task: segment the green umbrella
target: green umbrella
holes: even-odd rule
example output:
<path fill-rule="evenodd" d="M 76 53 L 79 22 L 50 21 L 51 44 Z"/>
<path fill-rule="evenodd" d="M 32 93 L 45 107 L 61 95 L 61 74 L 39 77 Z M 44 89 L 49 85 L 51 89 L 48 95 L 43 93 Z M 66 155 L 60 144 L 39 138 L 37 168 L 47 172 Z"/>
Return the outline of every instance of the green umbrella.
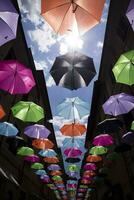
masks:
<path fill-rule="evenodd" d="M 68 170 L 72 172 L 72 171 L 76 172 L 79 171 L 79 167 L 77 165 L 73 164 L 72 164 L 68 166 Z"/>
<path fill-rule="evenodd" d="M 107 153 L 108 149 L 106 147 L 100 146 L 94 146 L 96 147 L 92 147 L 89 152 L 89 153 L 93 155 L 102 155 Z"/>
<path fill-rule="evenodd" d="M 55 181 L 61 181 L 62 180 L 61 176 L 54 176 L 51 178 Z"/>
<path fill-rule="evenodd" d="M 36 162 L 37 163 L 33 163 L 31 166 L 32 169 L 35 169 L 40 170 L 44 168 L 43 164 Z"/>
<path fill-rule="evenodd" d="M 81 185 L 78 187 L 86 189 L 89 187 L 86 185 Z"/>
<path fill-rule="evenodd" d="M 132 121 L 131 127 L 131 131 L 132 129 L 134 132 L 134 121 Z"/>
<path fill-rule="evenodd" d="M 32 148 L 26 147 L 22 147 L 17 150 L 17 155 L 26 156 L 30 155 L 34 155 L 34 150 Z"/>
<path fill-rule="evenodd" d="M 43 108 L 36 104 L 32 102 L 27 102 L 21 101 L 17 103 L 16 103 L 11 109 L 13 113 L 14 117 L 15 117 L 25 122 L 37 122 L 43 118 L 44 118 L 44 112 Z"/>
<path fill-rule="evenodd" d="M 126 84 L 131 86 L 132 85 L 134 84 L 134 50 L 130 50 L 132 51 L 129 51 L 121 55 L 115 65 L 112 70 L 114 74 L 116 81 L 117 82 Z"/>

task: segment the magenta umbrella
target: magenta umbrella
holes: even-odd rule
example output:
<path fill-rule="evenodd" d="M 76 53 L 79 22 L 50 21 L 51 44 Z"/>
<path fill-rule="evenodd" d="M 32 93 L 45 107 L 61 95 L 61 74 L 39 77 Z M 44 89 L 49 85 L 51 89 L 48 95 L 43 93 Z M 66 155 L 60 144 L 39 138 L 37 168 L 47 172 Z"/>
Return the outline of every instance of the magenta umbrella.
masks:
<path fill-rule="evenodd" d="M 68 157 L 74 158 L 80 156 L 82 153 L 82 151 L 76 147 L 72 147 L 74 148 L 67 148 L 64 152 L 64 154 Z"/>
<path fill-rule="evenodd" d="M 32 73 L 32 71 L 22 64 L 16 60 L 7 60 L 5 61 L 0 61 L 0 89 L 7 91 L 11 94 L 23 94 L 27 93 L 35 86 L 35 82 Z"/>
<path fill-rule="evenodd" d="M 96 165 L 93 163 L 88 163 L 84 165 L 84 170 L 96 170 Z"/>
<path fill-rule="evenodd" d="M 70 188 L 77 188 L 77 184 L 67 184 L 67 187 Z"/>
<path fill-rule="evenodd" d="M 108 146 L 113 145 L 114 141 L 113 142 L 113 137 L 111 135 L 107 134 L 101 134 L 97 136 L 93 139 L 93 144 L 96 146 Z"/>
<path fill-rule="evenodd" d="M 25 161 L 33 163 L 36 162 L 40 162 L 40 158 L 36 155 L 28 155 L 30 156 L 25 156 L 24 159 Z"/>

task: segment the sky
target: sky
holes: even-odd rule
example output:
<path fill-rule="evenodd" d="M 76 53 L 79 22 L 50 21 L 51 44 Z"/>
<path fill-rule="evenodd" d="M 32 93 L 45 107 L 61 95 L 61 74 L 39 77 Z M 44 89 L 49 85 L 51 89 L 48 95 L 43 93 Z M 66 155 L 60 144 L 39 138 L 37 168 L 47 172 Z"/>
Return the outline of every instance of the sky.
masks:
<path fill-rule="evenodd" d="M 76 48 L 82 53 L 85 54 L 93 59 L 97 74 L 88 87 L 81 88 L 77 90 L 72 91 L 55 85 L 54 81 L 51 76 L 49 72 L 53 64 L 56 57 L 64 54 L 70 51 L 72 47 L 68 44 L 73 43 L 65 38 L 65 36 L 60 36 L 56 34 L 43 18 L 40 14 L 41 12 L 41 0 L 34 0 L 34 3 L 31 3 L 31 0 L 18 0 L 21 12 L 22 21 L 27 42 L 29 48 L 31 48 L 35 64 L 37 70 L 43 70 L 47 85 L 48 92 L 51 108 L 53 116 L 53 120 L 50 121 L 53 122 L 57 141 L 58 146 L 62 148 L 62 153 L 64 149 L 62 146 L 62 142 L 65 138 L 60 133 L 59 129 L 65 122 L 63 119 L 59 118 L 56 107 L 66 98 L 79 96 L 83 100 L 89 103 L 89 115 L 90 113 L 90 109 L 92 97 L 94 80 L 97 80 L 100 64 L 103 45 L 106 25 L 109 5 L 110 0 L 106 0 L 102 16 L 100 23 L 90 30 L 83 36 L 74 43 L 78 44 Z M 86 117 L 81 120 L 86 126 L 87 119 Z M 81 138 L 85 139 L 85 133 Z M 81 167 L 81 161 L 78 166 Z M 65 167 L 67 170 L 67 163 Z"/>

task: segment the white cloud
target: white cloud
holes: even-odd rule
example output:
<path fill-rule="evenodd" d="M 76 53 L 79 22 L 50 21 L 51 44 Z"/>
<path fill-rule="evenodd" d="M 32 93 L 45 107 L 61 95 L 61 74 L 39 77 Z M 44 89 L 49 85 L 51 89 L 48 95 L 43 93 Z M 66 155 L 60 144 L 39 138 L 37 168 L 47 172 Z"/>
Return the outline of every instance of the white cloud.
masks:
<path fill-rule="evenodd" d="M 59 53 L 62 55 L 67 53 L 68 52 L 68 48 L 66 44 L 63 42 L 61 42 L 60 45 L 59 49 Z"/>
<path fill-rule="evenodd" d="M 103 42 L 102 41 L 98 41 L 97 44 L 97 48 L 103 48 Z"/>
<path fill-rule="evenodd" d="M 53 76 L 49 76 L 47 80 L 46 79 L 46 83 L 47 87 L 50 87 L 55 86 L 55 83 L 52 77 Z"/>
<path fill-rule="evenodd" d="M 46 62 L 44 61 L 38 61 L 34 60 L 35 64 L 36 70 L 46 70 L 48 67 Z"/>

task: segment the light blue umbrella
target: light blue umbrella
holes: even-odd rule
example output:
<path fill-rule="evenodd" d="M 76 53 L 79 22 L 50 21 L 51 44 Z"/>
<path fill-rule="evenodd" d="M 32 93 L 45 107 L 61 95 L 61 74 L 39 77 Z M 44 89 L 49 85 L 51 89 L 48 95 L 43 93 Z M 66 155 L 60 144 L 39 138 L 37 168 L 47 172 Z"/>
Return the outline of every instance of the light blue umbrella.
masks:
<path fill-rule="evenodd" d="M 41 156 L 44 157 L 54 157 L 58 154 L 54 151 L 55 150 L 49 149 L 45 150 L 41 150 L 37 153 Z"/>
<path fill-rule="evenodd" d="M 37 170 L 35 173 L 35 174 L 40 176 L 47 175 L 46 171 L 44 170 Z"/>
<path fill-rule="evenodd" d="M 57 111 L 59 116 L 64 117 L 66 119 L 80 119 L 86 115 L 89 115 L 89 104 L 86 102 L 82 100 L 78 97 L 73 97 L 75 98 L 66 98 L 62 103 L 57 106 Z"/>
<path fill-rule="evenodd" d="M 16 136 L 19 131 L 18 130 L 13 124 L 6 122 L 0 122 L 0 135 L 7 136 L 8 137 L 12 136 Z"/>
<path fill-rule="evenodd" d="M 63 147 L 79 147 L 77 148 L 81 147 L 84 147 L 85 144 L 84 139 L 80 138 L 82 139 L 76 138 L 65 138 L 62 144 L 63 144 Z"/>

